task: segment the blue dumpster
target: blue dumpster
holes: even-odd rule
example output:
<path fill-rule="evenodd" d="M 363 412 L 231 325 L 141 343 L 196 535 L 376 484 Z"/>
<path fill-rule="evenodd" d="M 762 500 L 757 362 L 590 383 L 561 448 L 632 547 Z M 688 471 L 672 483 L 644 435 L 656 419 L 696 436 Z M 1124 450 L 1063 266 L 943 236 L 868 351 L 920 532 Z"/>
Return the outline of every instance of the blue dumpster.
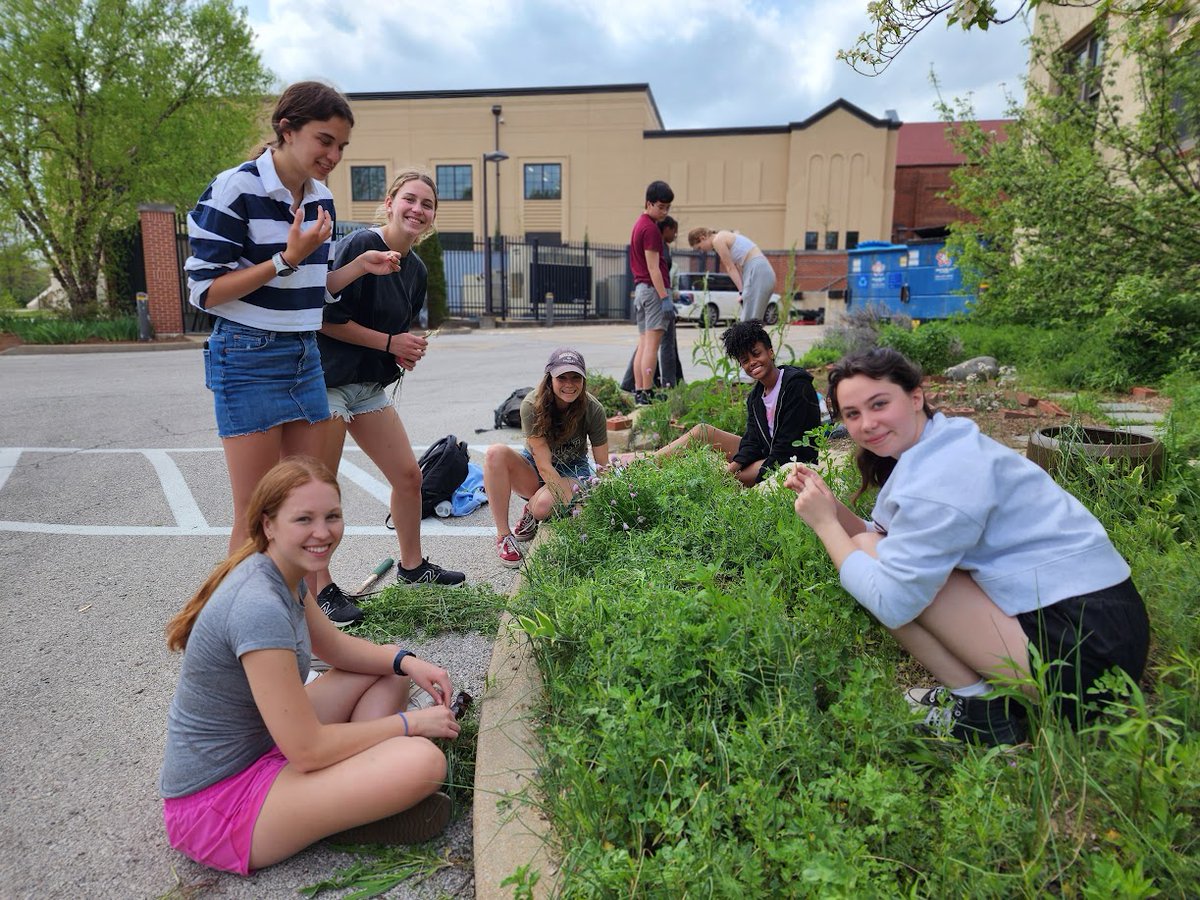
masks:
<path fill-rule="evenodd" d="M 973 296 L 962 293 L 962 273 L 946 251 L 944 240 L 898 244 L 883 242 L 864 242 L 848 252 L 848 312 L 871 308 L 884 318 L 902 314 L 918 320 L 944 318 L 967 311 Z"/>

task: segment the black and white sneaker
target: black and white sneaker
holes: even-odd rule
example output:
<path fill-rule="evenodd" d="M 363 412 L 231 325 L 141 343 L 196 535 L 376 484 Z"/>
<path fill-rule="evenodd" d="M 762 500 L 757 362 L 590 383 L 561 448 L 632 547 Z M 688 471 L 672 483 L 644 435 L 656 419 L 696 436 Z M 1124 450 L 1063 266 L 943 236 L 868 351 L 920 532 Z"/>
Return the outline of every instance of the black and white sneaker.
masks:
<path fill-rule="evenodd" d="M 402 585 L 431 584 L 447 586 L 455 586 L 464 584 L 466 577 L 464 573 L 445 569 L 428 561 L 428 559 L 423 559 L 420 565 L 413 569 L 406 569 L 397 563 L 397 570 L 396 583 Z"/>
<path fill-rule="evenodd" d="M 1017 700 L 1009 697 L 956 697 L 946 687 L 914 688 L 906 691 L 906 699 L 913 711 L 926 713 L 921 727 L 935 735 L 988 746 L 1023 743 L 1028 737 L 1024 711 Z"/>
<path fill-rule="evenodd" d="M 337 627 L 342 628 L 361 622 L 364 617 L 364 612 L 354 604 L 335 583 L 330 583 L 317 595 L 316 600 L 320 609 Z"/>

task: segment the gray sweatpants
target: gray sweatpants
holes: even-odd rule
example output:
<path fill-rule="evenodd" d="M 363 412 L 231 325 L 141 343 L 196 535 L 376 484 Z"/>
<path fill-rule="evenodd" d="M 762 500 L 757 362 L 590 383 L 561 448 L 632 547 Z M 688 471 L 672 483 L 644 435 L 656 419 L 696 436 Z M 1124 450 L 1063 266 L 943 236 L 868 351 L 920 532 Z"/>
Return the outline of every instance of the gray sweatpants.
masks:
<path fill-rule="evenodd" d="M 775 291 L 776 279 L 774 270 L 765 256 L 756 256 L 747 262 L 742 271 L 742 293 L 743 305 L 740 317 L 741 322 L 752 319 L 763 319 L 771 294 Z"/>

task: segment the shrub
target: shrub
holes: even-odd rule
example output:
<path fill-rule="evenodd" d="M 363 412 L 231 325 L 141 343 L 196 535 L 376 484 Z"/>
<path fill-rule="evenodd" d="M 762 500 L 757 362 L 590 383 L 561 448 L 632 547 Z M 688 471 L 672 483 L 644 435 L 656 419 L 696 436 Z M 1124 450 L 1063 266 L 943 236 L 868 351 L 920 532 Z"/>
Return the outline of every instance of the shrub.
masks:
<path fill-rule="evenodd" d="M 638 434 L 650 435 L 652 441 L 659 445 L 667 443 L 680 433 L 702 422 L 734 434 L 742 435 L 746 426 L 745 399 L 754 385 L 714 377 L 677 386 L 667 392 L 666 400 L 659 400 L 643 410 L 637 419 L 635 427 Z"/>
<path fill-rule="evenodd" d="M 953 324 L 942 321 L 925 322 L 917 327 L 905 327 L 894 324 L 883 325 L 878 332 L 878 343 L 897 350 L 921 366 L 926 373 L 937 373 L 963 359 L 963 344 L 955 333 Z"/>
<path fill-rule="evenodd" d="M 604 407 L 607 416 L 627 414 L 634 410 L 634 402 L 632 396 L 621 390 L 619 383 L 614 378 L 597 371 L 590 371 L 587 376 L 587 391 L 597 398 Z"/>

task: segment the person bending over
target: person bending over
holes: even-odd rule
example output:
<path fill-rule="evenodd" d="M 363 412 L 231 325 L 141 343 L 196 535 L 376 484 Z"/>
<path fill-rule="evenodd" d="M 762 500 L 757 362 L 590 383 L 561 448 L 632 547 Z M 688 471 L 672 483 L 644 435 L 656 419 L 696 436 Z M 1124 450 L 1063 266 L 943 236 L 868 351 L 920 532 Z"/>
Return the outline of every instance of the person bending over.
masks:
<path fill-rule="evenodd" d="M 697 442 L 706 443 L 725 454 L 728 469 L 745 487 L 759 483 L 772 470 L 793 459 L 804 462 L 815 462 L 818 454 L 814 447 L 801 444 L 806 435 L 821 425 L 820 408 L 812 377 L 805 369 L 788 365 L 777 366 L 770 337 L 760 321 L 736 322 L 723 333 L 722 340 L 726 351 L 756 383 L 746 400 L 747 422 L 745 433 L 739 436 L 702 423 L 655 452 L 655 458 L 670 456 Z M 633 452 L 614 457 L 619 464 L 627 464 L 637 457 Z"/>
<path fill-rule="evenodd" d="M 484 484 L 497 531 L 496 546 L 500 562 L 507 567 L 518 567 L 524 557 L 518 542 L 527 542 L 533 539 L 540 521 L 547 519 L 557 506 L 570 504 L 582 480 L 592 475 L 587 453 L 589 441 L 596 464 L 602 467 L 607 460 L 607 426 L 603 405 L 586 390 L 586 369 L 583 357 L 577 350 L 562 347 L 551 354 L 538 387 L 521 401 L 521 422 L 527 445 L 520 453 L 503 444 L 492 444 L 487 451 L 484 466 Z M 516 526 L 509 529 L 509 501 L 513 492 L 528 501 Z"/>
<path fill-rule="evenodd" d="M 913 708 L 927 710 L 925 726 L 941 734 L 991 745 L 1019 743 L 1027 736 L 1027 721 L 1021 706 L 993 693 L 994 681 L 1031 676 L 1031 648 L 1049 665 L 1047 690 L 1051 708 L 1079 726 L 1091 686 L 1102 673 L 1118 667 L 1135 680 L 1141 676 L 1148 653 L 1149 627 L 1145 606 L 1130 577 L 1130 570 L 1095 517 L 1033 462 L 981 434 L 974 421 L 932 413 L 926 403 L 920 369 L 894 349 L 878 348 L 840 361 L 831 372 L 828 397 L 833 415 L 841 418 L 858 449 L 862 485 L 854 500 L 870 487 L 879 487 L 870 521 L 865 522 L 837 500 L 816 471 L 797 465 L 785 483 L 796 492 L 795 511 L 817 534 L 840 573 L 841 583 L 942 685 L 910 690 L 906 696 Z"/>
<path fill-rule="evenodd" d="M 243 875 L 287 858 L 328 835 L 345 842 L 408 843 L 428 840 L 443 830 L 450 817 L 450 798 L 438 791 L 448 768 L 444 754 L 429 738 L 455 738 L 460 728 L 450 708 L 451 684 L 447 671 L 408 652 L 343 634 L 319 609 L 303 581 L 327 565 L 344 532 L 340 492 L 334 475 L 316 459 L 291 456 L 269 470 L 252 493 L 247 510 L 246 541 L 220 565 L 167 627 L 168 648 L 184 651 L 179 680 L 169 713 L 165 754 L 160 781 L 165 829 L 172 847 L 206 866 Z M 439 700 L 434 706 L 406 713 L 412 681 Z M 333 667 L 306 686 L 313 652 Z"/>
<path fill-rule="evenodd" d="M 699 227 L 691 230 L 688 235 L 689 245 L 704 252 L 715 251 L 738 288 L 742 300 L 741 321 L 764 318 L 769 300 L 776 287 L 776 275 L 769 261 L 758 247 L 749 238 L 731 231 Z"/>

